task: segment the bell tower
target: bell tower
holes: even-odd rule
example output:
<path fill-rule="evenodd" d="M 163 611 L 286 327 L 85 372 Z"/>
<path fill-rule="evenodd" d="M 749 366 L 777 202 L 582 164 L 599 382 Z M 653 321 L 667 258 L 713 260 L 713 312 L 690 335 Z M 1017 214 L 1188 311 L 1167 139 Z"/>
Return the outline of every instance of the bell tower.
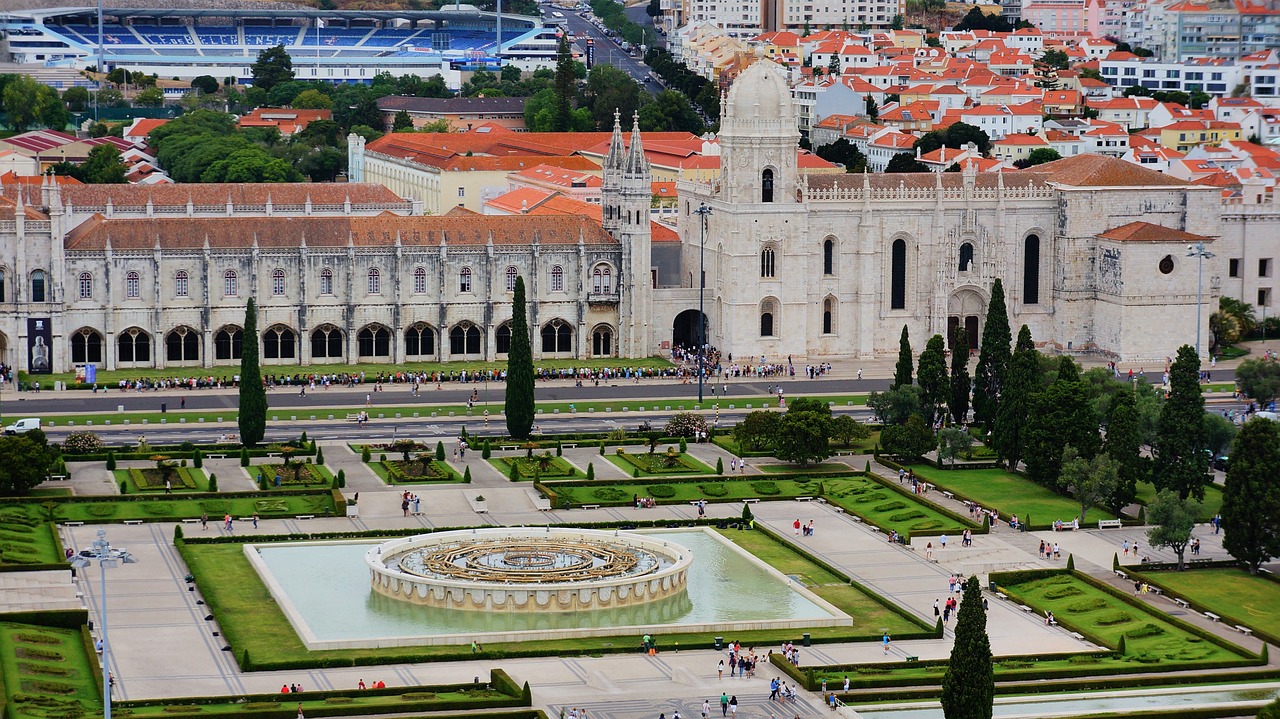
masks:
<path fill-rule="evenodd" d="M 655 351 L 651 341 L 650 321 L 652 310 L 651 247 L 650 209 L 652 202 L 651 166 L 644 154 L 637 114 L 634 118 L 629 146 L 624 147 L 619 113 L 615 112 L 615 123 L 608 153 L 604 163 L 602 183 L 602 225 L 621 245 L 621 262 L 618 277 L 620 291 L 618 320 L 619 354 L 628 357 L 645 357 Z"/>
<path fill-rule="evenodd" d="M 722 122 L 720 131 L 722 196 L 732 203 L 797 204 L 799 182 L 796 156 L 799 139 L 794 102 L 782 68 L 770 60 L 758 59 L 736 78 L 722 104 Z"/>

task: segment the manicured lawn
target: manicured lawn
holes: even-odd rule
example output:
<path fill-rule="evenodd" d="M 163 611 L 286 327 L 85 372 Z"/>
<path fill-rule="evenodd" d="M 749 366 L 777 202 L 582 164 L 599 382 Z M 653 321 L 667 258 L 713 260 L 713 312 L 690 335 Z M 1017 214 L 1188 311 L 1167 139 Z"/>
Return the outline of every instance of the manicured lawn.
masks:
<path fill-rule="evenodd" d="M 113 476 L 118 486 L 122 482 L 127 485 L 129 493 L 154 493 L 163 494 L 165 490 L 164 479 L 159 469 L 152 467 L 119 469 L 113 471 Z M 208 492 L 208 476 L 202 469 L 187 467 L 175 467 L 169 478 L 172 492 Z"/>
<path fill-rule="evenodd" d="M 914 533 L 921 532 L 958 534 L 965 528 L 976 529 L 979 525 L 960 522 L 905 494 L 897 492 L 869 478 L 860 476 L 823 479 L 824 497 L 830 502 L 861 518 L 865 521 L 886 531 L 895 530 L 909 538 Z"/>
<path fill-rule="evenodd" d="M 195 705 L 183 704 L 157 704 L 149 706 L 133 706 L 123 703 L 129 717 L 139 716 L 174 717 L 185 719 L 192 717 L 241 717 L 253 709 L 274 711 L 279 715 L 290 715 L 300 705 L 307 716 L 331 716 L 335 706 L 342 706 L 343 716 L 355 715 L 368 716 L 403 712 L 410 708 L 415 712 L 448 710 L 491 709 L 518 703 L 518 698 L 490 689 L 480 688 L 455 691 L 438 691 L 436 687 L 426 686 L 414 687 L 410 686 L 394 693 L 377 693 L 355 690 L 341 698 L 307 699 L 308 693 L 250 697 L 247 703 L 243 698 L 217 703 Z"/>
<path fill-rule="evenodd" d="M 462 482 L 462 475 L 446 462 L 430 459 L 415 458 L 408 463 L 398 460 L 389 459 L 385 462 L 371 461 L 367 466 L 384 481 L 390 484 L 414 484 Z"/>
<path fill-rule="evenodd" d="M 53 525 L 45 519 L 46 509 L 38 505 L 25 504 L 0 506 L 0 567 L 18 565 L 45 564 L 63 562 L 64 557 L 58 543 Z"/>
<path fill-rule="evenodd" d="M 553 483 L 547 485 L 561 498 L 567 498 L 572 505 L 591 504 L 629 505 L 635 496 L 656 498 L 663 502 L 683 503 L 702 499 L 715 500 L 739 500 L 747 498 L 782 499 L 800 496 L 815 496 L 820 490 L 822 485 L 816 480 L 752 480 L 738 480 L 657 484 L 653 483 L 619 484 L 611 483 L 604 486 L 569 486 Z"/>
<path fill-rule="evenodd" d="M 661 451 L 650 454 L 644 451 L 630 451 L 620 448 L 613 454 L 607 455 L 607 459 L 628 474 L 643 477 L 691 475 L 698 474 L 715 474 L 715 470 L 686 453 Z"/>
<path fill-rule="evenodd" d="M 1198 517 L 1198 522 L 1209 522 L 1215 514 L 1220 512 L 1222 504 L 1222 490 L 1218 484 L 1206 486 L 1204 499 L 1201 503 L 1201 507 Z M 1156 490 L 1151 483 L 1144 482 L 1137 485 L 1137 501 L 1143 504 L 1150 504 L 1156 498 Z"/>
<path fill-rule="evenodd" d="M 59 502 L 54 509 L 54 521 L 82 521 L 90 523 L 116 522 L 131 519 L 170 521 L 185 518 L 198 518 L 204 513 L 213 518 L 229 513 L 238 518 L 256 513 L 263 517 L 277 517 L 310 514 L 320 516 L 333 515 L 335 510 L 332 493 L 325 491 L 306 495 L 282 495 L 270 497 L 208 496 L 201 498 L 186 498 L 179 495 L 149 497 L 142 501 L 124 499 L 111 501 L 77 502 Z"/>
<path fill-rule="evenodd" d="M 0 621 L 0 667 L 8 710 L 4 716 L 16 719 L 44 719 L 48 717 L 87 717 L 102 714 L 102 699 L 95 679 L 96 659 L 90 658 L 80 631 Z"/>
<path fill-rule="evenodd" d="M 794 551 L 768 534 L 760 531 L 746 531 L 727 529 L 718 533 L 785 574 L 795 577 L 810 590 L 854 618 L 854 628 L 862 631 L 899 633 L 920 631 L 921 627 L 892 611 L 858 588 L 849 584 Z"/>
<path fill-rule="evenodd" d="M 1156 671 L 1162 666 L 1171 666 L 1191 662 L 1206 664 L 1238 660 L 1243 656 L 1201 638 L 1168 622 L 1164 614 L 1125 602 L 1115 595 L 1085 582 L 1071 574 L 1064 573 L 1011 585 L 1001 585 L 1001 589 L 1012 598 L 1034 608 L 1042 615 L 1050 610 L 1062 626 L 1081 633 L 1113 649 L 1118 648 L 1122 637 L 1125 643 L 1125 658 L 1145 665 Z"/>
<path fill-rule="evenodd" d="M 984 507 L 998 510 L 1004 519 L 1016 514 L 1024 522 L 1029 516 L 1033 527 L 1050 526 L 1054 520 L 1070 521 L 1079 514 L 1079 504 L 1069 497 L 1060 495 L 1021 476 L 999 469 L 970 469 L 940 470 L 928 465 L 919 464 L 912 467 L 918 476 L 935 485 L 977 502 Z M 1089 508 L 1084 525 L 1100 519 L 1114 519 L 1115 515 L 1103 509 Z"/>
<path fill-rule="evenodd" d="M 516 467 L 518 481 L 531 481 L 536 478 L 557 479 L 566 479 L 578 476 L 578 471 L 575 467 L 562 457 L 541 458 L 536 454 L 531 458 L 522 456 L 504 457 L 496 457 L 487 461 L 498 471 L 509 479 L 512 475 L 512 467 Z"/>
<path fill-rule="evenodd" d="M 765 473 L 813 472 L 850 472 L 850 466 L 842 463 L 835 462 L 803 465 L 793 464 L 755 464 L 756 468 Z"/>
<path fill-rule="evenodd" d="M 867 439 L 847 445 L 832 438 L 829 445 L 832 451 L 852 451 L 860 453 L 870 454 L 879 443 L 880 431 L 876 429 Z M 712 441 L 717 445 L 737 456 L 742 457 L 744 453 L 728 430 L 715 436 Z M 768 452 L 749 451 L 745 456 L 769 456 Z M 852 399 L 860 399 L 861 403 L 855 401 L 855 406 L 865 404 L 866 396 L 858 396 Z M 845 402 L 837 402 L 837 406 L 844 406 Z"/>
<path fill-rule="evenodd" d="M 1240 569 L 1194 569 L 1186 572 L 1162 572 L 1149 574 L 1151 579 L 1170 592 L 1223 617 L 1223 622 L 1248 626 L 1280 638 L 1280 583 L 1263 577 L 1253 576 Z"/>

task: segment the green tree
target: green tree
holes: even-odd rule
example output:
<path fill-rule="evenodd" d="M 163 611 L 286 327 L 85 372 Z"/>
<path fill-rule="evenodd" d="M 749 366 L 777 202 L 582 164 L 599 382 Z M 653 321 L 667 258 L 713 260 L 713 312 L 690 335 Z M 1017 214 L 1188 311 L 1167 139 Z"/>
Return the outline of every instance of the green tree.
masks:
<path fill-rule="evenodd" d="M 1037 394 L 1026 426 L 1024 458 L 1028 475 L 1032 480 L 1051 488 L 1057 483 L 1062 465 L 1064 448 L 1069 445 L 1075 448 L 1079 456 L 1089 460 L 1096 456 L 1099 446 L 1098 423 L 1087 394 L 1086 386 L 1080 379 L 1077 366 L 1072 358 L 1063 355 L 1059 360 L 1057 377 L 1049 387 Z"/>
<path fill-rule="evenodd" d="M 840 440 L 842 446 L 847 448 L 852 446 L 855 442 L 863 441 L 871 436 L 871 428 L 849 415 L 842 415 L 831 418 L 831 434 L 832 438 Z"/>
<path fill-rule="evenodd" d="M 865 99 L 866 113 L 869 121 L 874 124 L 878 122 L 878 116 L 879 108 L 872 95 L 868 94 Z"/>
<path fill-rule="evenodd" d="M 296 96 L 289 105 L 295 109 L 308 109 L 329 110 L 333 109 L 334 104 L 332 99 L 328 95 L 313 88 L 302 91 Z"/>
<path fill-rule="evenodd" d="M 938 457 L 942 461 L 950 460 L 954 466 L 956 457 L 973 444 L 974 440 L 973 436 L 963 427 L 951 426 L 938 431 Z"/>
<path fill-rule="evenodd" d="M 1039 62 L 1049 67 L 1060 70 L 1066 70 L 1070 65 L 1070 59 L 1064 51 L 1051 49 L 1043 52 L 1039 60 Z"/>
<path fill-rule="evenodd" d="M 1068 445 L 1063 451 L 1061 459 L 1062 465 L 1058 483 L 1059 488 L 1070 493 L 1080 505 L 1079 520 L 1082 526 L 1086 520 L 1086 514 L 1089 507 L 1105 501 L 1114 495 L 1120 482 L 1119 473 L 1119 462 L 1102 453 L 1090 459 L 1080 456 L 1074 447 Z"/>
<path fill-rule="evenodd" d="M 86 160 L 79 168 L 79 178 L 84 182 L 94 184 L 123 184 L 127 182 L 125 175 L 125 167 L 121 159 L 121 153 L 115 145 L 107 143 L 92 148 Z"/>
<path fill-rule="evenodd" d="M 1012 340 L 1004 292 L 1001 280 L 996 278 L 992 287 L 974 378 L 973 405 L 975 421 L 990 430 L 994 424 L 1004 379 L 1010 361 Z"/>
<path fill-rule="evenodd" d="M 1262 708 L 1257 715 L 1257 719 L 1280 719 L 1280 698 Z"/>
<path fill-rule="evenodd" d="M 900 348 L 893 381 L 889 389 L 913 384 L 912 376 L 914 363 L 914 357 L 910 343 L 908 327 L 904 324 L 900 337 Z"/>
<path fill-rule="evenodd" d="M 251 65 L 250 69 L 254 86 L 269 91 L 277 85 L 284 82 L 293 81 L 294 75 L 291 58 L 282 44 L 260 51 L 255 62 Z"/>
<path fill-rule="evenodd" d="M 195 78 L 191 81 L 191 87 L 206 95 L 218 93 L 220 85 L 216 78 L 209 75 L 203 75 Z"/>
<path fill-rule="evenodd" d="M 1146 519 L 1149 524 L 1156 525 L 1147 531 L 1147 542 L 1154 547 L 1171 549 L 1177 556 L 1177 570 L 1181 571 L 1186 568 L 1184 554 L 1201 507 L 1198 502 L 1181 497 L 1175 491 L 1163 490 L 1157 494 L 1156 499 L 1146 506 Z"/>
<path fill-rule="evenodd" d="M 782 460 L 802 465 L 812 462 L 820 462 L 830 456 L 829 443 L 831 431 L 829 414 L 810 410 L 794 411 L 790 408 L 779 420 L 774 449 L 775 456 Z"/>
<path fill-rule="evenodd" d="M 868 406 L 874 413 L 878 422 L 885 425 L 900 425 L 905 423 L 910 416 L 915 415 L 923 416 L 923 393 L 920 387 L 910 384 L 897 386 L 885 392 L 872 392 L 868 399 Z"/>
<path fill-rule="evenodd" d="M 1112 398 L 1106 422 L 1106 434 L 1103 451 L 1117 463 L 1117 482 L 1111 495 L 1103 499 L 1104 505 L 1117 514 L 1136 498 L 1138 483 L 1147 479 L 1149 468 L 1149 460 L 1141 455 L 1143 443 L 1135 394 L 1129 387 L 1115 393 Z"/>
<path fill-rule="evenodd" d="M 412 118 L 406 110 L 400 110 L 394 116 L 392 130 L 394 132 L 414 131 L 414 126 Z"/>
<path fill-rule="evenodd" d="M 87 89 L 80 86 L 74 86 L 64 91 L 62 97 L 63 101 L 72 112 L 80 112 L 86 109 L 89 104 L 91 98 Z"/>
<path fill-rule="evenodd" d="M 1020 169 L 1024 169 L 1038 165 L 1062 159 L 1060 154 L 1055 149 L 1042 147 L 1031 151 L 1026 158 L 1017 161 L 1013 164 Z"/>
<path fill-rule="evenodd" d="M 1247 359 L 1240 363 L 1235 372 L 1235 381 L 1245 395 L 1261 404 L 1265 405 L 1280 396 L 1280 361 L 1270 358 Z"/>
<path fill-rule="evenodd" d="M 966 144 L 973 143 L 983 155 L 990 151 L 990 139 L 988 133 L 973 125 L 961 122 L 951 124 L 945 130 L 937 130 L 927 133 L 916 141 L 913 146 L 913 150 L 917 149 L 923 154 L 933 152 L 944 146 L 958 150 L 964 148 Z"/>
<path fill-rule="evenodd" d="M 948 379 L 945 352 L 945 341 L 941 334 L 935 334 L 928 340 L 925 350 L 921 353 L 917 370 L 917 382 L 923 392 L 925 418 L 931 426 L 941 416 L 945 414 L 951 387 Z"/>
<path fill-rule="evenodd" d="M 941 702 L 945 719 L 991 719 L 993 712 L 994 690 L 994 669 L 989 637 L 987 633 L 987 617 L 978 576 L 970 576 L 965 583 L 963 596 L 958 610 L 955 636 L 949 661 L 942 682 Z"/>
<path fill-rule="evenodd" d="M 743 451 L 761 451 L 772 447 L 777 436 L 780 413 L 766 410 L 757 410 L 748 413 L 743 420 L 734 426 L 732 434 L 739 447 Z"/>
<path fill-rule="evenodd" d="M 1222 544 L 1233 557 L 1247 565 L 1251 574 L 1257 574 L 1260 566 L 1280 554 L 1280 483 L 1275 482 L 1280 470 L 1280 423 L 1262 418 L 1253 418 L 1242 427 L 1231 450 L 1223 493 L 1221 516 L 1227 530 Z"/>
<path fill-rule="evenodd" d="M 164 101 L 164 96 L 162 91 L 156 87 L 149 87 L 136 94 L 133 102 L 136 107 L 159 107 L 163 105 Z"/>
<path fill-rule="evenodd" d="M 834 142 L 820 147 L 814 150 L 814 154 L 830 162 L 843 165 L 846 173 L 860 173 L 865 171 L 867 166 L 867 160 L 864 154 L 854 145 L 844 138 L 840 138 Z"/>
<path fill-rule="evenodd" d="M 1202 501 L 1207 478 L 1206 474 L 1208 459 L 1203 420 L 1204 402 L 1199 381 L 1200 361 L 1194 348 L 1184 344 L 1178 351 L 1169 373 L 1170 394 L 1162 408 L 1153 450 L 1155 460 L 1152 479 L 1158 489 L 1175 491 L 1182 499 L 1191 497 Z"/>
<path fill-rule="evenodd" d="M 689 99 L 683 93 L 673 90 L 662 90 L 654 96 L 653 100 L 643 105 L 639 112 L 640 129 L 645 132 L 683 131 L 693 134 L 700 134 L 706 129 Z"/>
<path fill-rule="evenodd" d="M 929 172 L 929 168 L 918 161 L 912 153 L 903 152 L 896 154 L 891 158 L 884 171 L 886 173 L 920 173 Z"/>
<path fill-rule="evenodd" d="M 525 287 L 523 276 L 517 276 L 514 287 L 512 313 L 511 338 L 508 356 L 508 371 L 504 409 L 509 434 L 514 438 L 522 439 L 528 436 L 533 425 L 535 412 L 534 381 L 534 371 L 528 326 Z"/>
<path fill-rule="evenodd" d="M 1020 329 L 1014 351 L 1010 359 L 992 431 L 993 445 L 1010 470 L 1015 472 L 1022 459 L 1026 441 L 1026 426 L 1040 382 L 1038 352 L 1035 348 L 1028 326 L 1024 325 Z"/>
<path fill-rule="evenodd" d="M 552 130 L 566 132 L 572 130 L 573 120 L 574 99 L 576 95 L 577 79 L 571 49 L 566 35 L 561 36 L 558 46 L 554 90 L 554 103 L 551 110 L 552 122 Z"/>
<path fill-rule="evenodd" d="M 20 131 L 36 124 L 41 124 L 52 129 L 60 130 L 67 124 L 68 116 L 65 107 L 56 91 L 26 75 L 19 75 L 6 82 L 0 94 L 0 104 L 8 115 L 10 125 L 16 130 Z"/>
<path fill-rule="evenodd" d="M 25 495 L 47 478 L 52 460 L 46 448 L 25 434 L 0 438 L 0 496 L 13 497 Z"/>
<path fill-rule="evenodd" d="M 953 422 L 957 424 L 964 424 L 970 408 L 970 401 L 972 390 L 972 382 L 968 370 L 969 353 L 968 334 L 964 327 L 957 326 L 953 332 L 951 363 L 950 372 L 951 380 L 950 395 L 948 405 Z"/>
<path fill-rule="evenodd" d="M 919 414 L 911 414 L 902 425 L 887 426 L 882 429 L 880 442 L 884 451 L 910 461 L 917 460 L 936 447 L 936 439 L 930 428 Z"/>
<path fill-rule="evenodd" d="M 641 105 L 641 88 L 624 70 L 605 64 L 597 64 L 589 71 L 585 93 L 596 128 L 601 131 L 612 129 L 615 111 L 620 114 L 624 128 L 629 130 L 632 117 Z"/>
<path fill-rule="evenodd" d="M 252 296 L 246 304 L 239 386 L 239 408 L 238 423 L 242 444 L 249 447 L 255 446 L 261 442 L 265 433 L 268 404 L 264 385 L 261 377 L 257 327 L 256 304 Z"/>

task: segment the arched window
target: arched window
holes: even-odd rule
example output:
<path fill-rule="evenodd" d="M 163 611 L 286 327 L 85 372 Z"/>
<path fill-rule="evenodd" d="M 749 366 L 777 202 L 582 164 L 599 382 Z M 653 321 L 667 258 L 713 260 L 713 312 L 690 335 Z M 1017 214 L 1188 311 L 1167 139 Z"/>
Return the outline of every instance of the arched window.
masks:
<path fill-rule="evenodd" d="M 187 271 L 183 270 L 179 270 L 175 275 L 175 295 L 178 297 L 189 297 L 189 276 Z"/>
<path fill-rule="evenodd" d="M 137 363 L 150 362 L 150 336 L 138 328 L 130 328 L 119 334 L 117 341 L 117 363 Z"/>
<path fill-rule="evenodd" d="M 775 337 L 775 318 L 776 306 L 773 300 L 766 300 L 761 303 L 760 324 L 760 337 Z"/>
<path fill-rule="evenodd" d="M 971 243 L 966 242 L 961 245 L 959 253 L 959 272 L 965 272 L 971 270 L 974 263 L 974 248 Z"/>
<path fill-rule="evenodd" d="M 103 363 L 103 342 L 102 335 L 95 330 L 88 328 L 84 328 L 77 331 L 71 338 L 72 364 L 93 363 Z"/>
<path fill-rule="evenodd" d="M 1039 305 L 1040 273 L 1040 238 L 1035 234 L 1027 236 L 1024 242 L 1023 289 L 1022 303 L 1028 305 Z"/>
<path fill-rule="evenodd" d="M 377 325 L 372 325 L 360 330 L 357 337 L 358 351 L 359 357 L 390 357 L 390 332 L 387 328 Z"/>
<path fill-rule="evenodd" d="M 761 186 L 763 203 L 772 203 L 774 194 L 774 171 L 770 168 L 765 168 L 762 173 Z"/>
<path fill-rule="evenodd" d="M 562 267 L 558 265 L 552 267 L 550 276 L 551 292 L 560 292 L 564 291 L 564 272 Z"/>
<path fill-rule="evenodd" d="M 470 293 L 472 290 L 472 270 L 468 267 L 462 267 L 459 273 L 459 293 Z"/>
<path fill-rule="evenodd" d="M 367 278 L 367 294 L 374 295 L 380 294 L 380 273 L 378 269 L 373 268 L 368 271 Z"/>
<path fill-rule="evenodd" d="M 417 294 L 424 294 L 427 290 L 427 274 L 425 268 L 417 267 L 414 271 L 413 292 Z"/>
<path fill-rule="evenodd" d="M 890 309 L 895 310 L 905 309 L 906 301 L 906 242 L 902 238 L 893 242 L 891 250 Z"/>
<path fill-rule="evenodd" d="M 556 319 L 544 325 L 541 330 L 541 344 L 543 353 L 565 353 L 572 352 L 572 331 L 569 325 L 562 320 Z"/>
<path fill-rule="evenodd" d="M 835 318 L 836 302 L 834 298 L 828 297 L 823 302 L 823 325 L 822 334 L 833 334 L 835 331 Z"/>
<path fill-rule="evenodd" d="M 511 324 L 508 322 L 502 324 L 496 329 L 495 336 L 495 351 L 499 354 L 506 354 L 510 352 L 511 334 Z"/>
<path fill-rule="evenodd" d="M 292 359 L 296 357 L 296 334 L 288 327 L 278 325 L 270 328 L 263 334 L 263 359 Z"/>
<path fill-rule="evenodd" d="M 829 276 L 834 274 L 834 263 L 835 241 L 832 239 L 826 239 L 823 244 L 823 274 Z"/>
<path fill-rule="evenodd" d="M 434 357 L 436 353 L 435 346 L 435 335 L 434 330 L 424 323 L 419 322 L 413 325 L 405 331 L 405 339 L 406 355 L 410 357 Z"/>
<path fill-rule="evenodd" d="M 214 334 L 215 360 L 238 360 L 242 358 L 243 332 L 239 327 L 229 326 L 221 329 Z"/>
<path fill-rule="evenodd" d="M 78 286 L 80 299 L 91 299 L 93 290 L 93 279 L 91 273 L 85 272 L 79 275 Z"/>
<path fill-rule="evenodd" d="M 277 268 L 272 272 L 272 296 L 283 296 L 285 293 L 285 273 L 283 269 Z"/>
<path fill-rule="evenodd" d="M 592 334 L 592 355 L 598 357 L 605 357 L 612 356 L 612 328 L 602 325 L 594 330 Z"/>
<path fill-rule="evenodd" d="M 515 288 L 516 280 L 518 276 L 518 270 L 513 266 L 508 266 L 505 271 L 506 287 L 506 292 L 513 292 Z"/>
<path fill-rule="evenodd" d="M 464 323 L 456 326 L 450 331 L 450 353 L 455 356 L 476 355 L 481 354 L 481 333 L 478 327 L 469 323 Z"/>
<path fill-rule="evenodd" d="M 6 301 L 6 285 L 7 275 L 6 270 L 0 269 L 0 302 Z"/>
<path fill-rule="evenodd" d="M 761 278 L 771 278 L 775 277 L 776 265 L 775 251 L 771 248 L 765 248 L 761 253 Z"/>
<path fill-rule="evenodd" d="M 323 268 L 320 274 L 320 295 L 333 295 L 333 272 L 328 268 Z"/>
<path fill-rule="evenodd" d="M 592 292 L 600 294 L 612 294 L 612 277 L 611 266 L 604 264 L 599 264 L 594 267 L 592 273 Z"/>
<path fill-rule="evenodd" d="M 341 330 L 330 325 L 326 325 L 318 328 L 311 333 L 311 357 L 317 359 L 339 359 L 344 356 L 343 335 Z"/>
<path fill-rule="evenodd" d="M 140 274 L 135 271 L 126 272 L 125 283 L 125 293 L 127 298 L 132 299 L 136 299 L 140 297 Z"/>
<path fill-rule="evenodd" d="M 45 272 L 42 270 L 36 270 L 31 273 L 31 302 L 46 302 L 46 297 L 47 281 Z"/>
<path fill-rule="evenodd" d="M 224 296 L 229 297 L 235 297 L 238 293 L 238 279 L 236 271 L 232 270 L 227 270 L 224 274 Z"/>
<path fill-rule="evenodd" d="M 199 335 L 195 330 L 184 326 L 180 326 L 169 332 L 165 338 L 166 362 L 198 362 L 200 358 L 199 353 Z"/>

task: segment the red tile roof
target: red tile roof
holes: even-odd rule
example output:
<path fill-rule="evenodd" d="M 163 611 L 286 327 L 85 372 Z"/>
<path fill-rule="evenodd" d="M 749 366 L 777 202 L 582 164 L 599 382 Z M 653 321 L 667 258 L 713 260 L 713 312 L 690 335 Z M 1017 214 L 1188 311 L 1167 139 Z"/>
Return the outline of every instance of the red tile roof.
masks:
<path fill-rule="evenodd" d="M 1177 243 L 1212 241 L 1210 238 L 1142 221 L 1137 221 L 1111 229 L 1098 236 L 1102 238 L 1119 241 L 1179 242 Z"/>
<path fill-rule="evenodd" d="M 1112 157 L 1094 154 L 1084 154 L 1047 163 L 1035 167 L 1034 171 L 1045 176 L 1047 181 L 1075 187 L 1155 187 L 1170 186 L 1185 187 L 1191 183 Z"/>

